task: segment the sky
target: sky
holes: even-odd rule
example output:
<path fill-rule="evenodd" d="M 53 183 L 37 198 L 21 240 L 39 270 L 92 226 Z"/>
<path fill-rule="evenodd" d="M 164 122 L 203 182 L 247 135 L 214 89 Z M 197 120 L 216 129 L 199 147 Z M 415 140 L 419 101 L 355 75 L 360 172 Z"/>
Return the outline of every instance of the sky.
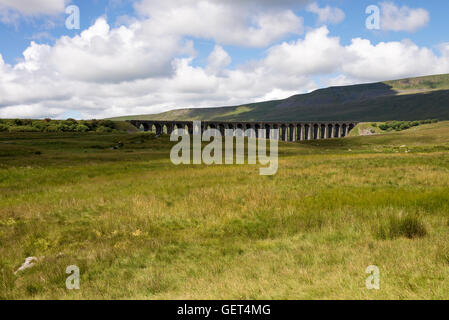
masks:
<path fill-rule="evenodd" d="M 387 0 L 383 1 L 365 0 L 145 0 L 0 0 L 0 118 L 69 118 L 85 119 L 164 112 L 172 109 L 229 106 L 274 99 L 283 99 L 295 94 L 306 93 L 323 87 L 372 82 L 435 74 L 449 73 L 449 20 L 447 16 L 449 5 L 448 0 Z"/>

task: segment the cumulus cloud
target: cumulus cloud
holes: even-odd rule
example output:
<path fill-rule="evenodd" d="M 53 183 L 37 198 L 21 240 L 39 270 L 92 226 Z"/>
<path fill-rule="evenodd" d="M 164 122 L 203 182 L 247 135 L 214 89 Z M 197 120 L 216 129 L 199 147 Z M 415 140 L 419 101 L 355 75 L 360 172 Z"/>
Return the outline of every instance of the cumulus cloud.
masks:
<path fill-rule="evenodd" d="M 19 12 L 24 15 L 57 14 L 63 12 L 65 8 L 66 3 L 70 1 L 67 0 L 0 0 L 0 8 L 14 10 Z"/>
<path fill-rule="evenodd" d="M 358 79 L 367 80 L 381 80 L 419 75 L 443 73 L 449 72 L 449 63 L 448 56 L 444 54 L 439 57 L 430 49 L 425 47 L 420 47 L 408 39 L 400 42 L 382 42 L 374 46 L 369 40 L 357 38 L 346 48 L 347 52 L 353 57 L 349 62 L 343 65 L 342 69 L 345 73 Z"/>
<path fill-rule="evenodd" d="M 22 59 L 13 65 L 6 64 L 0 54 L 0 117 L 58 117 L 70 110 L 79 111 L 84 118 L 98 118 L 128 114 L 158 113 L 173 108 L 231 105 L 273 99 L 285 98 L 296 93 L 307 92 L 318 87 L 315 81 L 332 85 L 374 81 L 430 74 L 449 72 L 449 44 L 440 44 L 438 53 L 409 41 L 373 43 L 367 39 L 357 38 L 344 45 L 339 38 L 331 35 L 327 26 L 312 29 L 295 41 L 273 44 L 269 40 L 259 41 L 270 43 L 264 57 L 236 66 L 231 65 L 232 59 L 225 46 L 218 44 L 211 51 L 204 67 L 195 63 L 196 54 L 193 41 L 185 41 L 185 36 L 199 32 L 199 38 L 212 36 L 232 42 L 243 41 L 249 35 L 228 36 L 223 34 L 204 33 L 196 26 L 183 31 L 177 23 L 157 25 L 161 18 L 151 16 L 136 20 L 125 26 L 111 27 L 105 18 L 100 18 L 88 29 L 73 37 L 60 37 L 52 46 L 32 42 L 24 52 Z M 284 7 L 271 5 L 274 11 L 259 12 L 252 17 L 265 17 L 269 20 L 286 13 Z M 251 34 L 251 24 L 241 24 L 235 28 Z M 195 14 L 185 21 L 193 21 Z M 214 0 L 208 4 L 219 5 Z M 242 20 L 249 17 L 244 12 Z M 329 73 L 335 76 L 329 80 Z M 173 17 L 178 17 L 175 9 Z"/>
<path fill-rule="evenodd" d="M 116 82 L 129 81 L 141 78 L 169 76 L 172 71 L 172 64 L 173 56 L 184 53 L 192 53 L 193 49 L 191 43 L 182 41 L 179 37 L 161 37 L 145 27 L 144 23 L 137 22 L 128 27 L 121 27 L 111 29 L 105 18 L 99 18 L 91 27 L 73 38 L 63 37 L 57 40 L 54 46 L 40 45 L 33 42 L 25 51 L 23 60 L 15 68 L 31 71 L 48 68 L 65 77 L 76 80 L 92 82 Z"/>
<path fill-rule="evenodd" d="M 374 45 L 370 40 L 359 38 L 353 39 L 349 45 L 343 46 L 338 37 L 330 37 L 328 28 L 324 26 L 308 32 L 303 40 L 273 46 L 263 64 L 273 70 L 277 70 L 285 74 L 301 74 L 310 76 L 325 75 L 337 73 L 343 74 L 336 79 L 341 83 L 365 82 L 423 75 L 449 72 L 449 47 L 446 43 L 439 47 L 440 55 L 435 54 L 433 50 L 425 47 L 420 47 L 409 40 L 389 42 L 381 42 Z"/>
<path fill-rule="evenodd" d="M 281 5 L 289 1 L 278 2 L 265 0 L 263 5 L 255 6 L 256 1 L 221 1 L 211 0 L 207 1 L 185 0 L 169 0 L 161 1 L 143 0 L 135 5 L 138 12 L 145 17 L 149 17 L 148 23 L 150 28 L 157 31 L 161 34 L 190 36 L 207 39 L 213 39 L 218 43 L 254 47 L 264 47 L 288 34 L 303 34 L 303 18 L 296 15 L 292 10 L 285 8 Z M 273 10 L 265 10 L 267 6 Z M 307 1 L 299 1 L 300 4 Z"/>
<path fill-rule="evenodd" d="M 209 74 L 218 74 L 232 62 L 232 60 L 228 53 L 220 46 L 216 45 L 214 49 L 211 53 L 208 58 L 208 64 L 206 69 Z"/>
<path fill-rule="evenodd" d="M 54 15 L 59 14 L 64 12 L 66 4 L 70 2 L 70 0 L 0 0 L 0 22 L 6 24 L 10 24 L 17 25 L 21 17 L 26 17 L 26 18 L 39 16 L 46 15 Z"/>
<path fill-rule="evenodd" d="M 284 42 L 269 49 L 269 53 L 264 62 L 265 66 L 269 68 L 274 72 L 281 72 L 285 74 L 295 74 L 316 75 L 330 73 L 334 71 L 338 66 L 344 63 L 346 51 L 340 44 L 340 39 L 337 37 L 330 37 L 328 27 L 322 27 L 308 32 L 303 40 L 300 39 L 296 41 L 288 43 Z"/>
<path fill-rule="evenodd" d="M 345 18 L 345 14 L 341 9 L 328 6 L 321 8 L 320 8 L 316 2 L 314 2 L 307 6 L 307 10 L 318 15 L 318 24 L 337 24 L 342 22 Z"/>
<path fill-rule="evenodd" d="M 422 8 L 414 9 L 410 8 L 406 6 L 398 7 L 392 2 L 382 2 L 381 5 L 382 12 L 381 21 L 381 29 L 389 31 L 402 31 L 413 32 L 427 25 L 430 19 L 430 15 L 428 11 Z"/>

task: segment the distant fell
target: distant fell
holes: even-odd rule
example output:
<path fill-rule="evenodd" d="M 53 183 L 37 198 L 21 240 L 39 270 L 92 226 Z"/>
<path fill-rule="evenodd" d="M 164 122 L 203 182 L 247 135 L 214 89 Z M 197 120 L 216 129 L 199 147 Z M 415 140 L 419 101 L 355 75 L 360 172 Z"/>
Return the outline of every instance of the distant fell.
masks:
<path fill-rule="evenodd" d="M 112 118 L 112 120 L 201 120 L 238 121 L 302 121 L 315 120 L 319 121 L 328 120 L 371 121 L 406 120 L 414 120 L 436 118 L 443 120 L 449 120 L 449 74 L 437 75 L 347 86 L 331 87 L 317 90 L 307 94 L 298 94 L 286 99 L 261 102 L 229 107 L 198 108 L 174 110 L 158 114 L 137 115 Z"/>

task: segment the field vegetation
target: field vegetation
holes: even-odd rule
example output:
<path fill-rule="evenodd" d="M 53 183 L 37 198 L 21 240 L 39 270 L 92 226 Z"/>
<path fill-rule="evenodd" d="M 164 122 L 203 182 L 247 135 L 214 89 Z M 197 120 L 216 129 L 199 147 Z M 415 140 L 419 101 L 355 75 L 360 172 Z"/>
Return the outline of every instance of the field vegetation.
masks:
<path fill-rule="evenodd" d="M 157 138 L 151 133 L 106 132 L 95 134 L 87 132 L 0 132 L 0 299 L 104 299 L 108 298 L 167 299 L 432 299 L 449 299 L 449 121 L 417 126 L 407 130 L 370 136 L 280 144 L 279 170 L 276 176 L 259 176 L 259 165 L 204 166 L 174 166 L 168 158 L 172 144 L 167 135 Z M 81 290 L 66 290 L 66 266 L 77 265 L 81 272 Z M 381 290 L 366 290 L 366 268 L 371 265 L 380 267 Z M 39 258 L 34 267 L 15 273 L 28 256 Z"/>
<path fill-rule="evenodd" d="M 19 132 L 43 132 L 47 133 L 68 132 L 75 132 L 84 133 L 88 132 L 105 133 L 109 133 L 121 131 L 126 131 L 126 123 L 114 122 L 110 120 L 91 120 L 85 121 L 83 120 L 79 121 L 70 118 L 66 120 L 53 120 L 48 118 L 44 120 L 20 119 L 0 119 L 0 132 L 8 132 L 12 133 Z"/>

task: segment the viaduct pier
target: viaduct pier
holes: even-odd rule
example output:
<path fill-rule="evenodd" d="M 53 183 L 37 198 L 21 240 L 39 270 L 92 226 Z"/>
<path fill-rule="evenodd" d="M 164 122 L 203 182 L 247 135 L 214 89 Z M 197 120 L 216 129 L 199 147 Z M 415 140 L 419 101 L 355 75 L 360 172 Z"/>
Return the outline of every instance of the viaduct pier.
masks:
<path fill-rule="evenodd" d="M 289 142 L 309 140 L 340 138 L 347 136 L 349 132 L 359 123 L 352 121 L 297 122 L 267 121 L 253 121 L 249 122 L 239 121 L 224 122 L 220 121 L 201 121 L 201 131 L 203 132 L 208 129 L 218 129 L 224 137 L 226 130 L 232 130 L 232 135 L 240 135 L 244 132 L 249 132 L 246 135 L 256 138 L 276 139 Z M 165 133 L 170 134 L 176 129 L 182 129 L 187 130 L 190 134 L 194 133 L 194 121 L 168 121 L 146 120 L 129 120 L 127 121 L 142 131 L 151 131 L 158 135 Z M 265 129 L 265 136 L 259 136 L 259 129 Z M 278 132 L 275 136 L 270 137 L 270 130 L 274 130 Z"/>

